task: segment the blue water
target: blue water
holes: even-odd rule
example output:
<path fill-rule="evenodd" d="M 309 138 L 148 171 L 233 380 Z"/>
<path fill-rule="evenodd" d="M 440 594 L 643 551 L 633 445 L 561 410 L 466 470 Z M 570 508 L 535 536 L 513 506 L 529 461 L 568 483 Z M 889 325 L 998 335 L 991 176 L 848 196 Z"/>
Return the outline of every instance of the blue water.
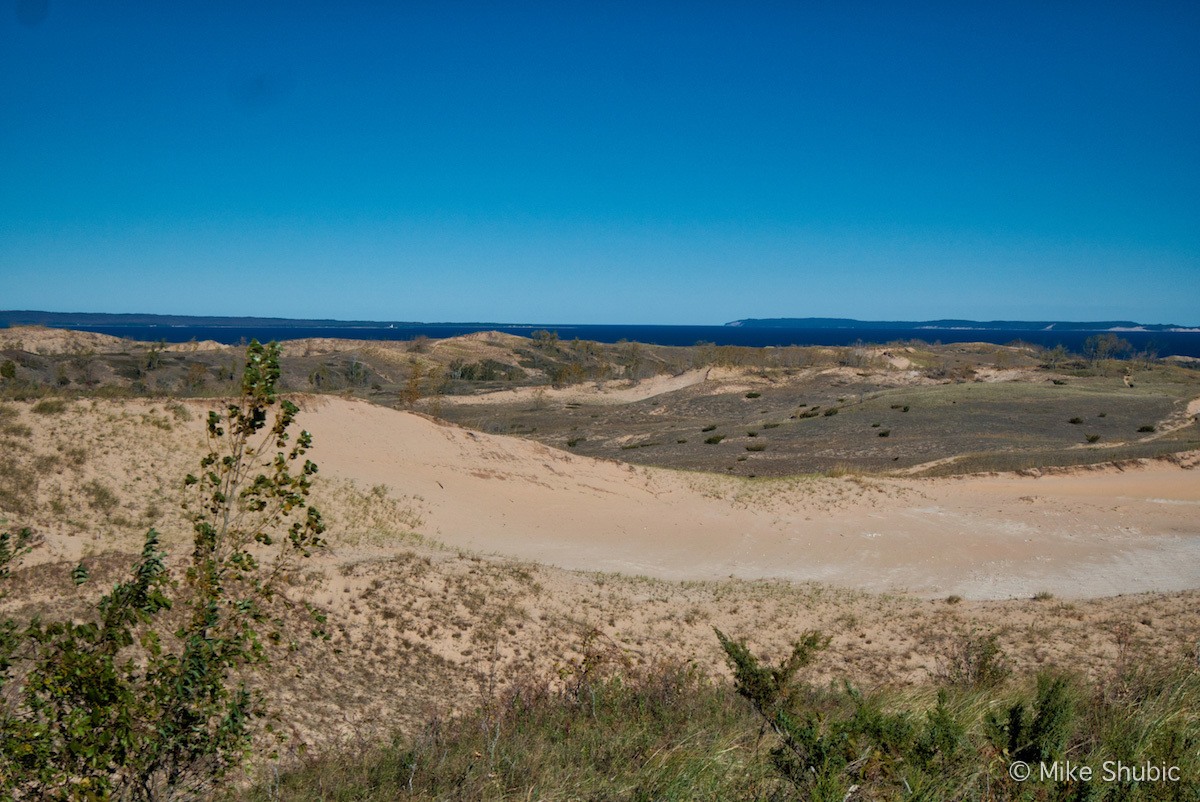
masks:
<path fill-rule="evenodd" d="M 613 343 L 623 340 L 670 346 L 689 346 L 701 342 L 751 347 L 801 345 L 850 345 L 857 342 L 876 343 L 918 339 L 933 343 L 982 342 L 1005 344 L 1018 340 L 1048 347 L 1061 345 L 1074 352 L 1081 351 L 1084 341 L 1096 332 L 1020 331 L 993 329 L 961 330 L 819 329 L 755 328 L 728 326 L 585 325 L 527 325 L 423 324 L 389 327 L 305 327 L 255 326 L 244 327 L 99 325 L 74 328 L 145 341 L 186 342 L 192 340 L 212 340 L 230 345 L 256 338 L 261 341 L 322 337 L 375 340 L 408 340 L 420 335 L 443 338 L 481 331 L 493 330 L 524 336 L 541 329 L 557 332 L 561 340 L 579 339 Z M 1150 350 L 1161 356 L 1176 355 L 1200 357 L 1200 332 L 1117 332 L 1118 336 L 1129 341 L 1136 351 Z"/>

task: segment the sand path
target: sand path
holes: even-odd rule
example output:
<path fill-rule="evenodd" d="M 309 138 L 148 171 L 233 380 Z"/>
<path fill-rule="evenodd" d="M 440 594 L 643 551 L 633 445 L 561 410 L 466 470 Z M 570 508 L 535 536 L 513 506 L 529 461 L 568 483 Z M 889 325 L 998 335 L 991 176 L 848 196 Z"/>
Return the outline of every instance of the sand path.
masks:
<path fill-rule="evenodd" d="M 337 399 L 318 402 L 301 419 L 317 440 L 312 456 L 327 473 L 421 498 L 426 518 L 425 533 L 448 544 L 576 569 L 610 571 L 673 579 L 768 578 L 821 581 L 879 591 L 907 591 L 931 596 L 955 593 L 971 598 L 1003 598 L 1047 591 L 1067 598 L 1200 588 L 1200 473 L 1165 464 L 1129 471 L 1096 471 L 1039 477 L 976 477 L 944 480 L 740 480 L 640 467 L 576 456 L 529 441 L 473 432 L 362 402 Z"/>
<path fill-rule="evenodd" d="M 514 388 L 464 396 L 440 396 L 440 403 L 448 405 L 491 405 L 528 403 L 540 397 L 559 403 L 577 403 L 593 406 L 618 405 L 632 403 L 697 385 L 713 379 L 729 378 L 731 371 L 714 368 L 693 369 L 677 375 L 656 375 L 635 383 L 627 380 L 617 380 L 568 386 L 560 388 L 540 386 Z"/>

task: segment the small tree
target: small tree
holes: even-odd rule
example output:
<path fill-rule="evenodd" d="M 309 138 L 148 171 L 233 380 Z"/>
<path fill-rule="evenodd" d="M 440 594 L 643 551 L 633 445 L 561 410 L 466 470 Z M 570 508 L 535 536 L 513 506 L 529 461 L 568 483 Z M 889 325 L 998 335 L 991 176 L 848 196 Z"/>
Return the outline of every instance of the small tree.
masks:
<path fill-rule="evenodd" d="M 1091 335 L 1084 342 L 1084 354 L 1090 361 L 1095 362 L 1128 354 L 1132 351 L 1132 346 L 1129 341 L 1110 333 Z"/>
<path fill-rule="evenodd" d="M 421 384 L 424 374 L 423 364 L 415 358 L 409 358 L 409 373 L 404 387 L 400 394 L 400 399 L 406 406 L 413 407 L 422 396 Z"/>
<path fill-rule="evenodd" d="M 276 397 L 279 347 L 250 343 L 239 398 L 207 418 L 209 448 L 198 474 L 185 478 L 192 497 L 185 506 L 194 525 L 193 549 L 180 580 L 169 573 L 157 532 L 151 529 L 128 579 L 118 583 L 83 622 L 35 620 L 23 627 L 6 620 L 0 627 L 0 789 L 23 799 L 106 799 L 153 800 L 195 797 L 242 760 L 253 736 L 251 722 L 263 712 L 261 700 L 244 685 L 242 670 L 269 662 L 265 641 L 278 639 L 282 628 L 280 582 L 298 560 L 323 544 L 321 515 L 306 502 L 317 466 L 304 458 L 312 438 L 303 430 L 293 441 L 289 433 L 299 408 Z M 30 535 L 0 539 L 0 579 Z M 82 564 L 73 574 L 77 584 L 88 580 Z"/>

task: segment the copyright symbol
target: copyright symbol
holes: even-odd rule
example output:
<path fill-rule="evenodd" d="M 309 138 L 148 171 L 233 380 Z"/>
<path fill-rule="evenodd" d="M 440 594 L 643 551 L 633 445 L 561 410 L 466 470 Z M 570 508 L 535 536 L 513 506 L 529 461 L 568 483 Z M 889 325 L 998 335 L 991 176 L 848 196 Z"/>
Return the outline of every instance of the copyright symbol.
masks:
<path fill-rule="evenodd" d="M 1028 763 L 1021 761 L 1015 761 L 1010 764 L 1008 772 L 1011 779 L 1017 782 L 1023 782 L 1029 779 L 1031 775 L 1031 769 Z"/>

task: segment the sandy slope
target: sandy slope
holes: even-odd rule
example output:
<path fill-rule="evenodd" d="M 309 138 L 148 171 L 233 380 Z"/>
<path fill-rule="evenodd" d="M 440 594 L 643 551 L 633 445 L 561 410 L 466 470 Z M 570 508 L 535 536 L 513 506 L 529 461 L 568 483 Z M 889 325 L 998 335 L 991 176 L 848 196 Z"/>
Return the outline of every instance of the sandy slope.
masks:
<path fill-rule="evenodd" d="M 973 598 L 1006 598 L 1047 590 L 1059 596 L 1081 597 L 1200 587 L 1200 475 L 1165 463 L 1129 471 L 1095 471 L 1040 477 L 977 477 L 947 480 L 804 479 L 751 482 L 637 467 L 579 457 L 527 441 L 472 432 L 361 402 L 334 399 L 315 401 L 303 418 L 318 443 L 313 455 L 325 473 L 422 497 L 428 534 L 447 543 L 577 569 L 613 571 L 672 579 L 740 577 L 814 580 L 874 590 L 906 590 L 931 596 L 956 593 Z"/>

